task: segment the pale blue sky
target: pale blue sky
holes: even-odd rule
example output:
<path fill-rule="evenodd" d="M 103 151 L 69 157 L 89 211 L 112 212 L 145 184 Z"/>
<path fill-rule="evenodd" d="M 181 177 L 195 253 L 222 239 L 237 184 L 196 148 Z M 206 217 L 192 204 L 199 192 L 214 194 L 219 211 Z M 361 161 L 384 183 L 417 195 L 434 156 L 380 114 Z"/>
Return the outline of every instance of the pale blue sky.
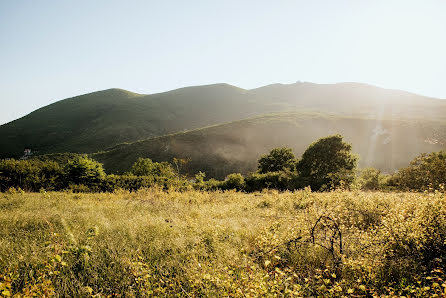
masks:
<path fill-rule="evenodd" d="M 0 124 L 10 121 L 57 100 L 94 91 L 115 87 L 141 93 L 154 93 L 186 86 L 225 82 L 244 88 L 252 88 L 272 83 L 291 83 L 298 80 L 325 83 L 352 81 L 368 83 L 388 88 L 401 89 L 433 97 L 446 98 L 446 0 L 420 0 L 369 0 L 243 1 L 213 0 L 151 1 L 75 0 L 71 1 L 19 0 L 0 0 Z"/>

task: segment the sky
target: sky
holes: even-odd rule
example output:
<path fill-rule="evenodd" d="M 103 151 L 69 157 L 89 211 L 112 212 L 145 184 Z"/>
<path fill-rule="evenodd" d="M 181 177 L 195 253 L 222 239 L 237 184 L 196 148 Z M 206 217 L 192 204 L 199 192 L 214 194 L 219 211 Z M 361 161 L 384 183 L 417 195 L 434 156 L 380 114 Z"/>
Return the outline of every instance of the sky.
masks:
<path fill-rule="evenodd" d="M 110 88 L 120 88 L 139 93 L 150 94 L 187 86 L 221 83 L 226 83 L 249 89 L 273 83 L 291 83 L 305 81 L 317 83 L 362 82 L 386 88 L 400 89 L 428 96 L 446 99 L 446 0 L 296 0 L 292 1 L 280 0 L 224 0 L 164 1 L 136 0 L 80 0 L 66 1 L 0 0 L 0 125 L 18 118 L 36 109 L 65 98 Z"/>

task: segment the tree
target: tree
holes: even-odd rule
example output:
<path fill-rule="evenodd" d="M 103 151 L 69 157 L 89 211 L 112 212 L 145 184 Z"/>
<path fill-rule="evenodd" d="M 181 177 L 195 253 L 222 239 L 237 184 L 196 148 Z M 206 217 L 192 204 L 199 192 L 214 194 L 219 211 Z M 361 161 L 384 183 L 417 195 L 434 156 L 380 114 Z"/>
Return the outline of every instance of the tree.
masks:
<path fill-rule="evenodd" d="M 148 158 L 139 158 L 132 166 L 130 171 L 132 175 L 141 176 L 147 176 L 151 175 L 154 167 L 154 164 L 152 160 Z"/>
<path fill-rule="evenodd" d="M 85 156 L 81 156 L 83 157 L 78 157 L 69 161 L 68 162 L 65 168 L 65 173 L 67 182 L 73 184 L 89 186 L 94 186 L 98 184 L 101 180 L 105 178 L 105 173 L 102 164 L 96 161 Z"/>
<path fill-rule="evenodd" d="M 298 163 L 297 167 L 304 184 L 309 185 L 314 190 L 325 190 L 331 187 L 338 187 L 343 184 L 348 185 L 352 183 L 354 179 L 354 171 L 357 161 L 357 157 L 351 153 L 351 145 L 344 142 L 341 135 L 334 135 L 320 139 L 309 146 L 302 156 L 302 158 Z"/>
<path fill-rule="evenodd" d="M 133 165 L 131 169 L 131 174 L 138 176 L 152 176 L 157 177 L 172 178 L 176 176 L 175 172 L 171 165 L 167 162 L 163 162 L 159 163 L 155 162 L 148 158 L 139 158 Z"/>
<path fill-rule="evenodd" d="M 269 154 L 261 156 L 258 162 L 258 169 L 259 173 L 264 173 L 282 171 L 288 168 L 288 169 L 295 170 L 296 160 L 291 148 L 283 147 L 281 148 L 275 148 L 271 150 Z"/>
<path fill-rule="evenodd" d="M 446 149 L 445 151 L 435 152 L 428 154 L 421 154 L 414 159 L 407 168 L 400 169 L 391 179 L 393 183 L 400 188 L 420 191 L 427 190 L 444 190 L 446 179 Z"/>

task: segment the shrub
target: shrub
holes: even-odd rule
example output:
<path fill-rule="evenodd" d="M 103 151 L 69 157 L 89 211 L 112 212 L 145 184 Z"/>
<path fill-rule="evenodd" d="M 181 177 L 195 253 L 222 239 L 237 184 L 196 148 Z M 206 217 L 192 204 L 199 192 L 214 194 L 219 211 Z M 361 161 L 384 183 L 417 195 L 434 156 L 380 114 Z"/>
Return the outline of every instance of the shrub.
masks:
<path fill-rule="evenodd" d="M 224 190 L 235 189 L 238 191 L 244 190 L 245 188 L 245 180 L 243 176 L 239 173 L 233 173 L 228 175 L 223 183 L 221 183 L 220 188 Z"/>
<path fill-rule="evenodd" d="M 386 186 L 389 178 L 388 175 L 385 175 L 381 173 L 381 171 L 374 168 L 368 168 L 361 170 L 359 176 L 359 182 L 361 189 L 366 190 L 383 190 Z"/>
<path fill-rule="evenodd" d="M 108 175 L 103 181 L 101 187 L 102 191 L 112 192 L 118 189 L 124 189 L 130 191 L 135 191 L 142 188 L 148 188 L 154 185 L 156 180 L 151 176 L 145 176 L 123 175 Z"/>
<path fill-rule="evenodd" d="M 401 169 L 392 177 L 391 182 L 392 184 L 401 189 L 408 190 L 422 191 L 427 190 L 443 190 L 446 182 L 446 151 L 442 151 L 438 152 L 434 152 L 429 154 L 422 154 L 418 156 L 412 161 L 408 167 Z"/>
<path fill-rule="evenodd" d="M 250 192 L 256 191 L 260 191 L 264 189 L 292 190 L 296 189 L 301 187 L 300 179 L 296 172 L 286 171 L 279 171 L 277 172 L 271 172 L 262 174 L 260 173 L 253 173 L 247 176 L 245 180 L 246 186 L 246 190 Z"/>
<path fill-rule="evenodd" d="M 0 191 L 5 191 L 11 187 L 23 189 L 27 191 L 38 191 L 42 188 L 50 190 L 58 190 L 63 188 L 63 169 L 58 163 L 50 161 L 45 162 L 36 160 L 17 160 L 12 159 L 8 160 L 0 160 Z"/>

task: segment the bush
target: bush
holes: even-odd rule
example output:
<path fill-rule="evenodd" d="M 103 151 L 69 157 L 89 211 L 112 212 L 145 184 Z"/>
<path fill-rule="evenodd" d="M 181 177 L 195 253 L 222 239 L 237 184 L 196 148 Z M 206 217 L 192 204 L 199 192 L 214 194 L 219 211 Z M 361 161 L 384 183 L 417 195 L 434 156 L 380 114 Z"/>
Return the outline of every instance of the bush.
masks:
<path fill-rule="evenodd" d="M 310 186 L 314 190 L 327 190 L 331 188 L 337 188 L 341 186 L 348 186 L 353 182 L 355 177 L 354 172 L 358 158 L 351 153 L 351 145 L 344 142 L 341 135 L 335 135 L 322 138 L 310 145 L 303 155 L 297 166 L 303 183 Z"/>
<path fill-rule="evenodd" d="M 378 170 L 374 168 L 367 168 L 360 171 L 359 178 L 358 178 L 361 189 L 366 190 L 382 190 L 386 188 L 389 177 L 388 175 L 381 174 L 381 171 Z"/>
<path fill-rule="evenodd" d="M 391 184 L 403 190 L 425 191 L 426 190 L 443 190 L 446 182 L 446 151 L 441 151 L 439 152 L 435 152 L 428 154 L 421 154 L 413 160 L 407 168 L 400 169 L 391 179 Z"/>
<path fill-rule="evenodd" d="M 246 186 L 246 190 L 250 192 L 256 191 L 260 191 L 264 189 L 292 190 L 296 189 L 301 187 L 300 179 L 296 172 L 286 171 L 279 171 L 277 172 L 271 172 L 262 174 L 260 173 L 253 173 L 247 176 L 245 180 Z"/>
<path fill-rule="evenodd" d="M 383 267 L 383 279 L 405 278 L 410 279 L 413 272 L 426 272 L 428 275 L 433 270 L 439 267 L 444 267 L 446 263 L 446 211 L 444 208 L 444 199 L 440 196 L 435 196 L 423 202 L 411 202 L 411 204 L 407 204 L 404 218 L 393 215 L 388 217 L 384 223 L 385 232 L 382 240 L 385 245 L 385 253 L 384 258 L 386 262 Z"/>
<path fill-rule="evenodd" d="M 38 191 L 42 188 L 49 190 L 59 190 L 63 188 L 63 169 L 58 163 L 50 161 L 45 162 L 36 160 L 18 160 L 11 159 L 7 160 L 0 160 L 0 191 L 5 191 L 10 188 L 20 188 L 27 191 Z"/>
<path fill-rule="evenodd" d="M 221 183 L 220 188 L 223 190 L 227 190 L 234 189 L 238 191 L 244 190 L 245 188 L 245 181 L 244 176 L 239 173 L 232 173 L 227 176 L 225 180 Z"/>
<path fill-rule="evenodd" d="M 145 176 L 123 175 L 108 175 L 103 181 L 101 187 L 101 191 L 112 192 L 119 189 L 124 189 L 130 191 L 135 191 L 142 188 L 149 188 L 155 184 L 155 180 L 150 176 Z"/>

